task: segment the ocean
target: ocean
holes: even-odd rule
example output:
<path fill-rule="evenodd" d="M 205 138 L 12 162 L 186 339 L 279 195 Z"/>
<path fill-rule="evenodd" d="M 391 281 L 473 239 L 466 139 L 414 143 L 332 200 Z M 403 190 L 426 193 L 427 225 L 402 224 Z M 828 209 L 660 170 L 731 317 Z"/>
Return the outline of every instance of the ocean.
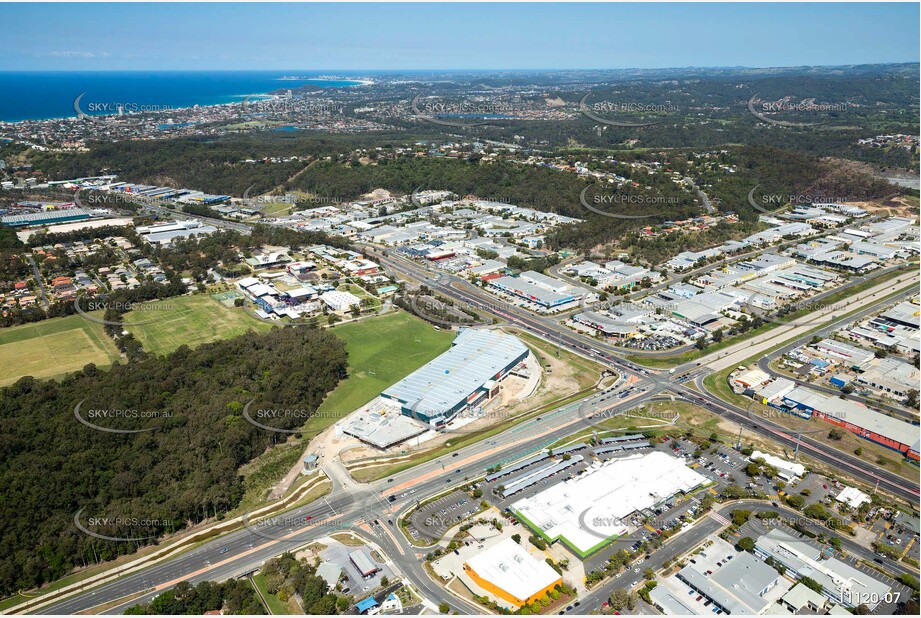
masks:
<path fill-rule="evenodd" d="M 32 119 L 36 120 L 75 117 L 74 101 L 83 93 L 78 105 L 83 114 L 96 115 L 117 113 L 119 105 L 126 110 L 147 111 L 240 102 L 247 96 L 267 93 L 271 91 L 308 85 L 324 88 L 355 86 L 360 81 L 319 79 L 321 75 L 333 73 L 290 71 L 144 71 L 140 72 L 0 72 L 0 121 L 14 122 Z M 283 76 L 294 76 L 304 79 L 282 80 Z"/>

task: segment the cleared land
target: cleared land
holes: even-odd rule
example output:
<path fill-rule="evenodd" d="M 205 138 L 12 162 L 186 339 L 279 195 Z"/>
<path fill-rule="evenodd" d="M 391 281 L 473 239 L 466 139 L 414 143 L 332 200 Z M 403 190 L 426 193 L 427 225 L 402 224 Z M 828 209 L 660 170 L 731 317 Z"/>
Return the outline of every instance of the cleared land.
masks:
<path fill-rule="evenodd" d="M 515 331 L 510 331 L 526 343 L 537 358 L 544 366 L 552 369 L 552 375 L 544 375 L 536 393 L 523 402 L 531 411 L 477 431 L 456 436 L 445 442 L 414 454 L 409 460 L 403 457 L 384 457 L 380 461 L 358 462 L 349 469 L 352 477 L 360 482 L 367 482 L 390 476 L 417 465 L 437 458 L 479 441 L 487 439 L 527 420 L 573 402 L 588 394 L 600 377 L 602 367 L 590 361 L 564 350 L 556 357 L 557 347 L 531 335 Z"/>
<path fill-rule="evenodd" d="M 0 385 L 9 385 L 25 375 L 40 378 L 55 378 L 81 369 L 90 362 L 102 367 L 109 366 L 119 358 L 119 353 L 112 340 L 104 333 L 102 325 L 88 320 L 78 315 L 59 318 L 54 318 L 35 323 L 16 326 L 0 330 Z"/>
<path fill-rule="evenodd" d="M 225 306 L 208 295 L 195 295 L 167 299 L 145 304 L 144 309 L 130 312 L 125 316 L 126 327 L 140 342 L 148 353 L 159 355 L 168 354 L 182 345 L 193 347 L 214 341 L 239 336 L 250 330 L 267 331 L 272 325 L 260 321 L 241 308 Z"/>
<path fill-rule="evenodd" d="M 320 417 L 326 418 L 328 426 L 330 417 L 340 418 L 367 403 L 386 388 L 447 350 L 455 337 L 455 333 L 444 331 L 436 331 L 426 322 L 401 311 L 336 326 L 332 329 L 333 333 L 347 343 L 349 374 L 327 397 L 319 409 Z"/>
<path fill-rule="evenodd" d="M 618 415 L 597 422 L 592 429 L 587 429 L 562 439 L 552 445 L 553 449 L 592 439 L 593 432 L 597 431 L 599 437 L 606 437 L 609 433 L 615 435 L 627 432 L 650 432 L 657 436 L 668 434 L 673 435 L 682 434 L 690 430 L 695 436 L 707 438 L 715 434 L 723 441 L 729 443 L 734 441 L 738 430 L 737 425 L 693 404 L 683 401 L 658 401 L 643 403 Z M 672 422 L 677 414 L 677 422 Z"/>

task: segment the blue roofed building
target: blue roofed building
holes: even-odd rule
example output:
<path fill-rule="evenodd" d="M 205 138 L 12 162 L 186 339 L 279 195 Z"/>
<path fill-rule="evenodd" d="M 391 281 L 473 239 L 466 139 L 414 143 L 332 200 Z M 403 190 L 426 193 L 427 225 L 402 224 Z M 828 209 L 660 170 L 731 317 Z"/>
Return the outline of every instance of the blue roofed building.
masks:
<path fill-rule="evenodd" d="M 373 597 L 369 597 L 361 601 L 356 604 L 356 607 L 361 614 L 367 614 L 377 608 L 379 604 Z"/>

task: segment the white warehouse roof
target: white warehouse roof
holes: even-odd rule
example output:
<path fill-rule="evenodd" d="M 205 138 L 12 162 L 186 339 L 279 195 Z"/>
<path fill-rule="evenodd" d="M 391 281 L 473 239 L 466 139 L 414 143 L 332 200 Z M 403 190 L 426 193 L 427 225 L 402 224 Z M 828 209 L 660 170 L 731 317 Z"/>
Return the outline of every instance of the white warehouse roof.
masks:
<path fill-rule="evenodd" d="M 528 349 L 521 341 L 512 335 L 493 330 L 467 328 L 461 331 L 455 339 L 451 348 L 384 391 L 381 396 L 401 402 L 405 408 L 415 410 L 422 416 L 430 418 L 448 414 L 489 381 L 527 355 Z"/>
<path fill-rule="evenodd" d="M 684 461 L 657 450 L 646 454 L 614 459 L 594 465 L 573 479 L 558 483 L 537 494 L 514 503 L 511 508 L 541 531 L 550 539 L 560 538 L 574 549 L 584 554 L 609 538 L 625 534 L 628 528 L 620 521 L 634 512 L 652 507 L 680 492 L 687 492 L 708 482 L 706 478 L 685 465 Z"/>
<path fill-rule="evenodd" d="M 560 575 L 544 561 L 537 560 L 511 538 L 508 538 L 467 560 L 465 564 L 479 576 L 519 599 L 526 599 L 560 580 Z"/>

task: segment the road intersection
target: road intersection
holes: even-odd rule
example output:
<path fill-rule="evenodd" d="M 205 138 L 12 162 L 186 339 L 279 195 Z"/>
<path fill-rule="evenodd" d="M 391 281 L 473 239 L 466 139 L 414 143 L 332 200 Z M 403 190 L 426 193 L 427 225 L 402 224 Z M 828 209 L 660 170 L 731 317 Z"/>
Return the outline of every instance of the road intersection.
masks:
<path fill-rule="evenodd" d="M 617 385 L 513 426 L 492 438 L 459 449 L 447 468 L 442 460 L 428 461 L 384 479 L 365 484 L 354 481 L 337 458 L 321 467 L 333 485 L 328 497 L 288 511 L 259 525 L 259 535 L 248 527 L 234 531 L 137 572 L 41 607 L 37 613 L 74 614 L 107 605 L 106 613 L 121 613 L 130 605 L 147 601 L 184 579 L 194 583 L 240 576 L 258 570 L 264 561 L 336 531 L 350 531 L 379 546 L 422 595 L 436 603 L 446 603 L 459 613 L 479 613 L 483 610 L 434 583 L 426 573 L 419 552 L 397 527 L 398 517 L 423 500 L 483 476 L 487 468 L 506 459 L 523 457 L 593 425 L 594 417 L 616 415 L 655 399 L 671 398 L 692 402 L 793 450 L 798 445 L 807 454 L 861 480 L 878 485 L 904 499 L 918 501 L 918 484 L 870 466 L 852 455 L 838 451 L 807 436 L 795 437 L 790 431 L 768 419 L 750 417 L 747 412 L 706 392 L 701 381 L 712 367 L 706 357 L 699 363 L 685 363 L 670 374 L 645 368 L 617 356 L 604 345 L 567 329 L 556 321 L 505 304 L 458 278 L 432 273 L 410 261 L 381 254 L 374 256 L 394 271 L 421 282 L 441 294 L 496 316 L 507 326 L 528 332 L 572 352 L 591 359 L 623 377 Z M 720 522 L 711 518 L 700 523 L 667 546 L 671 549 L 654 560 L 658 564 L 685 545 L 722 528 Z M 594 588 L 582 601 L 583 609 L 597 608 L 617 582 L 613 581 Z M 863 313 L 876 310 L 883 302 L 869 295 Z M 675 378 L 693 371 L 695 388 Z M 752 354 L 749 342 L 739 346 Z M 799 329 L 784 338 L 799 336 Z M 722 353 L 737 354 L 731 349 Z"/>

